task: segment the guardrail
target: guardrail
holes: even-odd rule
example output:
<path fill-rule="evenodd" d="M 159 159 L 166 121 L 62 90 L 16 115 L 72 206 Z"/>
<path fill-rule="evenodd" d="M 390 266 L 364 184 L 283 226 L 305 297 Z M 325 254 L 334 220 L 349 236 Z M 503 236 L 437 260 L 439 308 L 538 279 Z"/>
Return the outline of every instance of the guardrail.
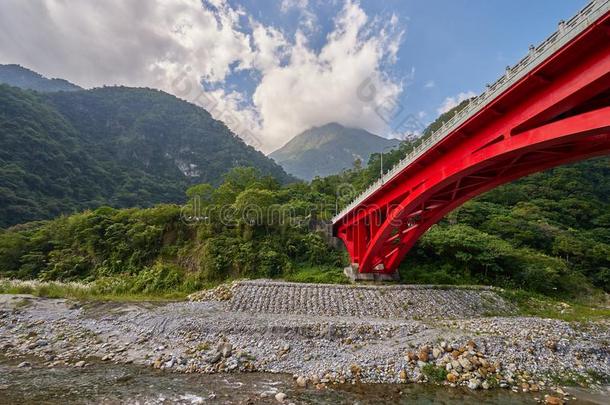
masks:
<path fill-rule="evenodd" d="M 537 46 L 531 46 L 527 55 L 512 67 L 507 67 L 505 74 L 492 84 L 487 86 L 486 91 L 470 101 L 467 106 L 454 115 L 450 120 L 446 122 L 415 148 L 403 159 L 344 208 L 332 219 L 333 224 L 364 201 L 382 186 L 415 161 L 434 145 L 447 136 L 526 75 L 536 67 L 605 14 L 610 10 L 610 0 L 593 0 L 567 22 L 561 20 L 558 30 Z"/>

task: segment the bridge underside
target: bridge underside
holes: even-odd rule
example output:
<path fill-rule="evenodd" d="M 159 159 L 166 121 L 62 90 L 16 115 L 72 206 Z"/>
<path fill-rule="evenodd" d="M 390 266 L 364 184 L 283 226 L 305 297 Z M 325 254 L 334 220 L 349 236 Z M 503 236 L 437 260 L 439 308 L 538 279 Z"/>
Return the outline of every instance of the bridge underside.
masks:
<path fill-rule="evenodd" d="M 343 240 L 352 259 L 353 267 L 361 273 L 393 273 L 401 261 L 423 233 L 449 212 L 475 196 L 507 182 L 559 165 L 610 153 L 610 27 L 609 18 L 605 18 L 586 33 L 586 40 L 582 38 L 544 62 L 514 87 L 495 100 L 431 149 L 382 187 L 362 204 L 335 223 L 335 234 Z"/>

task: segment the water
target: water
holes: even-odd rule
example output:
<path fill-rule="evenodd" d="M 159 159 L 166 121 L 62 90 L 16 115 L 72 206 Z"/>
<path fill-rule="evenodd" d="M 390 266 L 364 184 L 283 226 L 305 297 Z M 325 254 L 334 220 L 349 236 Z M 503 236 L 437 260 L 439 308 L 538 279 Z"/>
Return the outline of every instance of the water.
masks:
<path fill-rule="evenodd" d="M 80 369 L 69 367 L 60 367 L 49 369 L 32 359 L 32 369 L 15 367 L 25 359 L 9 360 L 0 357 L 0 404 L 40 403 L 49 404 L 84 403 L 119 404 L 198 404 L 202 403 L 221 404 L 278 404 L 273 395 L 280 391 L 287 394 L 286 403 L 307 404 L 463 404 L 467 403 L 488 404 L 531 404 L 535 402 L 533 394 L 517 394 L 507 390 L 478 391 L 474 392 L 466 389 L 452 389 L 423 385 L 345 385 L 323 390 L 296 388 L 291 376 L 280 374 L 257 373 L 247 374 L 219 374 L 211 375 L 170 373 L 129 365 L 119 365 L 99 363 Z M 569 404 L 582 404 L 601 403 L 577 399 Z M 267 398 L 260 397 L 263 392 L 269 393 Z"/>

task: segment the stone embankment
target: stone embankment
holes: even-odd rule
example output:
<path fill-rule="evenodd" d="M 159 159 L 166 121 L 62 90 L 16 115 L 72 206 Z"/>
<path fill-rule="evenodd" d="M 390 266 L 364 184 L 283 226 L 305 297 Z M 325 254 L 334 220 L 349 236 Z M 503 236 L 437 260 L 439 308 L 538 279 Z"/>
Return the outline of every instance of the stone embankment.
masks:
<path fill-rule="evenodd" d="M 358 382 L 373 383 L 430 382 L 481 389 L 498 387 L 531 392 L 542 401 L 547 394 L 550 401 L 560 403 L 570 396 L 559 385 L 562 379 L 594 384 L 610 375 L 609 322 L 573 324 L 557 320 L 515 316 L 512 307 L 491 289 L 445 289 L 426 287 L 366 287 L 298 285 L 263 281 L 240 282 L 195 295 L 201 302 L 151 303 L 84 303 L 0 294 L 0 352 L 9 357 L 32 355 L 44 358 L 48 367 L 69 366 L 86 368 L 91 361 L 100 360 L 119 363 L 135 363 L 169 371 L 207 373 L 249 371 L 285 372 L 295 375 L 295 384 L 323 388 L 329 384 Z"/>
<path fill-rule="evenodd" d="M 490 315 L 509 315 L 514 313 L 514 308 L 489 287 L 452 287 L 417 285 L 368 286 L 290 283 L 261 280 L 233 282 L 230 286 L 223 285 L 213 290 L 195 294 L 190 297 L 192 301 L 219 300 L 228 301 L 230 310 L 236 311 L 258 313 L 348 317 L 398 319 L 411 319 L 460 318 Z"/>

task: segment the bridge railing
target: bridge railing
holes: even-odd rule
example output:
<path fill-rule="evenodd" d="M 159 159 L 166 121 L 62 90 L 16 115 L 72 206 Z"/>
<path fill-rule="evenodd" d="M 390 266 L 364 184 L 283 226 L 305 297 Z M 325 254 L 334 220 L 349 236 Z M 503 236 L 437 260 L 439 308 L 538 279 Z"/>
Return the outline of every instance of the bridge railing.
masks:
<path fill-rule="evenodd" d="M 505 73 L 492 84 L 488 85 L 486 90 L 478 96 L 470 100 L 468 104 L 418 145 L 392 168 L 338 213 L 333 219 L 333 224 L 359 205 L 383 185 L 416 160 L 434 145 L 447 136 L 525 76 L 541 63 L 573 39 L 610 10 L 610 0 L 593 0 L 568 21 L 560 21 L 558 30 L 537 46 L 530 46 L 528 54 L 512 67 L 507 66 Z"/>

